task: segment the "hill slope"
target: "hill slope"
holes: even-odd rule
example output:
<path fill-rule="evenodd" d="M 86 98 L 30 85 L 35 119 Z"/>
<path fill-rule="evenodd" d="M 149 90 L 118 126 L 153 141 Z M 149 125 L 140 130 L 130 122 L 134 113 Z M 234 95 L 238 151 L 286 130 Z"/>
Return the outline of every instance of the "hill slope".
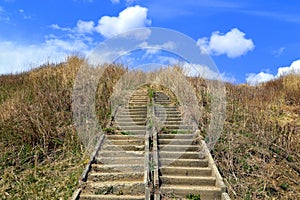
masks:
<path fill-rule="evenodd" d="M 2 199 L 68 199 L 76 187 L 78 178 L 88 158 L 78 138 L 72 118 L 71 99 L 74 79 L 83 60 L 71 56 L 66 63 L 43 66 L 30 72 L 17 75 L 10 75 L 0 76 L 0 193 Z M 227 116 L 222 135 L 212 153 L 228 188 L 231 199 L 300 199 L 300 189 L 299 185 L 300 169 L 300 77 L 291 75 L 255 87 L 226 84 L 227 94 Z M 106 71 L 98 87 L 96 104 L 98 119 L 103 125 L 107 122 L 110 113 L 109 98 L 117 81 L 127 71 L 121 66 L 110 65 Z M 199 105 L 203 108 L 203 119 L 198 123 L 204 136 L 210 119 L 210 94 L 203 79 L 190 79 L 191 84 L 199 90 Z"/>

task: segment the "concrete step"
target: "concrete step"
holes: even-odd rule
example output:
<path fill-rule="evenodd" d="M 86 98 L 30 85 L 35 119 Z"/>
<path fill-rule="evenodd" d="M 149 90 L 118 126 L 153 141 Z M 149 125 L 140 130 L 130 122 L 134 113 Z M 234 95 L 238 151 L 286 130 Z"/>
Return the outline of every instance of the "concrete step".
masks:
<path fill-rule="evenodd" d="M 139 101 L 141 102 L 137 101 L 132 102 L 134 101 L 132 101 L 127 104 L 130 106 L 136 106 L 134 105 L 141 106 L 146 106 L 148 102 Z"/>
<path fill-rule="evenodd" d="M 216 179 L 213 177 L 196 177 L 180 176 L 176 176 L 164 175 L 159 177 L 163 185 L 167 184 L 172 185 L 183 185 L 190 186 L 194 185 L 201 186 L 215 186 L 216 182 Z"/>
<path fill-rule="evenodd" d="M 90 171 L 95 172 L 109 173 L 118 172 L 144 172 L 144 163 L 142 164 L 133 164 L 129 163 L 131 164 L 104 164 L 106 165 L 100 164 L 92 164 L 92 170 Z"/>
<path fill-rule="evenodd" d="M 193 134 L 160 134 L 158 135 L 159 139 L 174 139 L 175 137 L 176 141 L 178 139 L 194 139 L 195 135 Z"/>
<path fill-rule="evenodd" d="M 211 176 L 212 174 L 212 169 L 208 167 L 181 167 L 167 166 L 163 166 L 162 168 L 161 166 L 159 170 L 162 175 L 171 175 L 186 176 L 190 176 L 194 177 L 199 176 L 205 177 L 203 176 Z"/>
<path fill-rule="evenodd" d="M 162 132 L 164 132 L 161 134 L 175 134 L 173 135 L 180 134 L 192 134 L 194 131 L 190 129 L 169 129 L 165 128 Z"/>
<path fill-rule="evenodd" d="M 163 158 L 159 158 L 160 166 L 170 166 L 187 167 L 208 167 L 208 160 L 206 159 L 187 159 L 181 159 Z"/>
<path fill-rule="evenodd" d="M 129 164 L 127 163 L 134 164 L 144 164 L 144 157 L 96 157 L 95 159 L 95 163 L 98 164 Z"/>
<path fill-rule="evenodd" d="M 155 106 L 154 109 L 155 111 L 159 110 L 157 111 L 162 110 L 167 110 L 174 111 L 172 110 L 177 111 L 178 111 L 178 107 L 176 106 Z"/>
<path fill-rule="evenodd" d="M 120 126 L 137 126 L 135 125 L 141 126 L 145 126 L 146 124 L 146 120 L 144 119 L 141 121 L 136 121 L 130 120 L 132 121 L 127 121 L 123 122 L 125 121 L 121 122 L 123 121 L 119 121 L 116 123 Z"/>
<path fill-rule="evenodd" d="M 147 114 L 147 110 L 138 110 L 134 109 L 136 110 L 131 109 L 127 110 L 123 110 L 119 112 L 123 114 L 128 114 L 132 115 L 133 113 L 133 115 L 140 114 Z"/>
<path fill-rule="evenodd" d="M 119 195 L 121 194 L 113 195 L 102 195 L 86 194 L 81 194 L 80 196 L 80 200 L 143 200 L 145 199 L 145 195 Z"/>
<path fill-rule="evenodd" d="M 106 135 L 106 138 L 110 140 L 133 140 L 131 139 L 137 140 L 135 139 L 144 140 L 145 138 L 145 136 L 141 135 L 127 135 L 115 134 L 113 135 Z"/>
<path fill-rule="evenodd" d="M 171 121 L 178 121 L 182 122 L 182 119 L 180 115 L 178 116 L 173 116 L 165 115 L 162 115 L 158 116 L 154 116 L 161 119 L 164 119 L 163 123 L 165 123 Z"/>
<path fill-rule="evenodd" d="M 158 147 L 160 151 L 181 151 L 179 152 L 186 151 L 199 151 L 200 149 L 198 145 L 178 145 L 170 144 L 167 144 L 163 145 L 159 145 Z"/>
<path fill-rule="evenodd" d="M 180 115 L 181 113 L 179 111 L 175 110 L 155 110 L 155 114 L 159 115 L 160 114 L 175 115 Z"/>
<path fill-rule="evenodd" d="M 110 145 L 129 145 L 127 144 L 134 145 L 142 145 L 144 144 L 144 140 L 138 139 L 131 139 L 117 140 L 113 140 L 105 139 L 104 142 L 108 141 Z"/>
<path fill-rule="evenodd" d="M 197 152 L 179 152 L 163 151 L 159 151 L 159 157 L 162 158 L 172 158 L 176 159 L 174 158 L 181 159 L 201 159 L 201 157 L 199 157 L 199 153 Z"/>
<path fill-rule="evenodd" d="M 179 139 L 181 140 L 173 139 L 160 139 L 160 137 L 158 140 L 158 144 L 162 145 L 166 144 L 177 145 L 189 145 L 193 144 L 193 139 Z"/>
<path fill-rule="evenodd" d="M 143 145 L 109 145 L 105 144 L 104 146 L 103 144 L 102 150 L 113 151 L 117 150 L 132 151 L 143 151 L 145 150 L 145 146 Z"/>
<path fill-rule="evenodd" d="M 133 114 L 127 113 L 129 114 L 123 113 L 119 113 L 116 117 L 116 119 L 123 118 L 144 118 L 144 120 L 147 116 L 147 113 Z"/>
<path fill-rule="evenodd" d="M 137 118 L 133 118 L 129 116 L 125 117 L 116 117 L 115 121 L 118 123 L 128 122 L 137 123 L 146 123 L 146 118 L 144 117 Z"/>
<path fill-rule="evenodd" d="M 144 173 L 142 172 L 130 172 L 132 173 L 127 172 L 123 172 L 107 173 L 106 173 L 93 172 L 89 174 L 89 181 L 98 182 L 115 181 L 127 181 L 136 180 L 140 180 L 142 181 L 144 177 Z"/>
<path fill-rule="evenodd" d="M 202 187 L 197 186 L 193 186 L 187 185 L 189 186 L 168 185 L 162 185 L 160 189 L 163 198 L 166 197 L 175 197 L 176 199 L 185 198 L 189 194 L 193 194 L 195 195 L 200 194 L 201 199 L 208 200 L 220 200 L 221 198 L 221 189 L 213 186 L 200 186 Z"/>
<path fill-rule="evenodd" d="M 132 126 L 128 125 L 130 126 L 127 125 L 127 126 L 122 125 L 124 126 L 118 126 L 123 130 L 146 130 L 146 127 L 144 126 L 137 126 L 139 125 Z"/>
<path fill-rule="evenodd" d="M 132 136 L 139 135 L 145 135 L 146 131 L 146 129 L 144 130 L 121 130 L 121 133 L 125 135 L 134 135 Z"/>
<path fill-rule="evenodd" d="M 182 125 L 167 124 L 168 123 L 167 121 L 164 125 L 165 128 L 167 129 L 174 130 L 178 130 L 176 129 L 181 130 L 192 130 L 193 128 L 193 126 L 187 125 L 182 124 Z"/>
<path fill-rule="evenodd" d="M 84 190 L 86 194 L 87 193 L 102 195 L 107 194 L 111 194 L 136 195 L 141 195 L 145 193 L 145 186 L 143 182 L 144 181 L 115 181 L 109 182 L 87 182 L 86 181 Z"/>
<path fill-rule="evenodd" d="M 180 119 L 181 121 L 181 114 L 179 113 L 175 114 L 174 112 L 174 114 L 162 113 L 155 113 L 155 117 L 161 117 L 159 118 L 165 117 L 163 118 L 168 118 L 168 120 L 175 118 L 176 119 Z"/>
<path fill-rule="evenodd" d="M 143 106 L 131 106 L 127 105 L 123 108 L 126 109 L 134 109 L 132 110 L 136 109 L 143 110 L 147 110 L 147 105 Z"/>
<path fill-rule="evenodd" d="M 173 120 L 175 121 L 169 120 L 170 118 L 168 120 L 164 122 L 164 125 L 181 125 L 183 122 L 180 120 Z"/>
<path fill-rule="evenodd" d="M 155 104 L 164 105 L 166 104 L 167 105 L 171 104 L 172 102 L 168 100 L 162 100 L 164 101 L 160 100 L 162 101 L 155 101 Z"/>
<path fill-rule="evenodd" d="M 102 151 L 98 152 L 98 153 L 97 157 L 125 157 L 144 157 L 144 152 L 142 151 Z"/>

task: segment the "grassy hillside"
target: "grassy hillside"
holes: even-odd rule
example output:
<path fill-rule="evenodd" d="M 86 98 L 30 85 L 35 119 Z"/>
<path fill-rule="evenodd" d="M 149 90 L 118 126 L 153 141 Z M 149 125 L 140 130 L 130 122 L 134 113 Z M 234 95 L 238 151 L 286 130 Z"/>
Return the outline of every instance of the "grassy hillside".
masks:
<path fill-rule="evenodd" d="M 17 75 L 10 75 L 0 76 L 0 192 L 0 199 L 66 199 L 70 197 L 76 186 L 78 178 L 89 156 L 84 154 L 84 150 L 79 140 L 72 120 L 71 103 L 71 98 L 74 79 L 79 68 L 83 60 L 74 57 L 70 57 L 67 62 L 54 66 L 51 65 L 43 66 L 30 72 Z M 107 68 L 97 92 L 97 110 L 100 122 L 105 123 L 109 116 L 109 97 L 112 91 L 113 84 L 120 75 L 124 74 L 124 68 L 112 66 Z"/>
<path fill-rule="evenodd" d="M 88 158 L 79 140 L 72 120 L 71 101 L 72 90 L 75 76 L 83 60 L 71 56 L 66 63 L 43 66 L 30 72 L 17 75 L 10 75 L 0 76 L 0 199 L 66 199 L 70 197 L 77 184 L 77 180 Z M 228 187 L 229 194 L 234 199 L 300 199 L 300 194 L 300 116 L 300 76 L 288 76 L 255 87 L 226 84 L 227 94 L 227 117 L 222 136 L 212 153 Z M 109 98 L 117 81 L 126 71 L 122 66 L 110 65 L 98 85 L 96 104 L 98 118 L 102 125 L 106 123 L 110 115 Z M 210 96 L 203 79 L 191 79 L 191 84 L 202 91 L 199 97 L 199 104 L 205 108 L 201 122 L 203 134 L 209 121 L 210 109 Z"/>

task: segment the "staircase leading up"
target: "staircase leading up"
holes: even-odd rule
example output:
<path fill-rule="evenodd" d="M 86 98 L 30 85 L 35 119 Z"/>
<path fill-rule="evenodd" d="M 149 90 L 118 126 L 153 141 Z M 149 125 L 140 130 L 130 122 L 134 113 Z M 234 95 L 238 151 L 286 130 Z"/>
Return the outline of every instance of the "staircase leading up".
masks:
<path fill-rule="evenodd" d="M 80 180 L 80 184 L 79 189 L 73 194 L 73 199 L 95 200 L 106 199 L 114 200 L 119 199 L 137 200 L 138 199 L 185 199 L 226 200 L 230 199 L 225 191 L 226 189 L 218 170 L 204 141 L 201 140 L 197 131 L 193 126 L 183 123 L 182 114 L 177 99 L 162 90 L 158 90 L 154 91 L 153 96 L 149 94 L 149 86 L 144 86 L 135 91 L 132 95 L 127 105 L 118 108 L 109 127 L 110 131 L 102 135 L 89 163 Z"/>
<path fill-rule="evenodd" d="M 156 92 L 154 99 L 154 108 L 156 117 L 160 119 L 163 118 L 165 119 L 160 132 L 159 130 L 157 135 L 158 141 L 157 149 L 158 153 L 158 163 L 159 185 L 160 197 L 163 199 L 181 199 L 191 197 L 199 197 L 202 199 L 220 199 L 225 188 L 220 187 L 217 179 L 210 164 L 208 156 L 206 155 L 201 156 L 199 152 L 201 148 L 192 127 L 188 125 L 183 125 L 181 118 L 181 114 L 178 106 L 174 105 L 173 103 L 167 95 L 161 92 Z"/>
<path fill-rule="evenodd" d="M 144 160 L 148 160 L 149 152 L 147 151 L 147 156 L 144 149 L 149 149 L 149 146 L 146 138 L 146 124 L 148 100 L 147 91 L 148 90 L 142 89 L 135 92 L 131 97 L 127 106 L 119 109 L 115 117 L 115 122 L 110 128 L 114 130 L 114 134 L 106 134 L 104 137 L 100 147 L 95 156 L 86 175 L 87 178 L 81 183 L 81 191 L 77 198 L 85 200 L 99 199 L 106 199 L 115 200 L 119 199 L 134 200 L 138 200 L 147 199 L 148 187 L 147 178 L 148 174 L 145 174 L 145 168 L 148 163 Z"/>

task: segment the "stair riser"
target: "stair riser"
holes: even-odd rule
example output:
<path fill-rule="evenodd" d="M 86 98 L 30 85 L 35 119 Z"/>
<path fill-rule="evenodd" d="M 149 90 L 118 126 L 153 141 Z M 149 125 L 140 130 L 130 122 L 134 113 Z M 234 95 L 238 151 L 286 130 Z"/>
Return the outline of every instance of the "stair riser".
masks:
<path fill-rule="evenodd" d="M 194 134 L 160 134 L 159 137 L 159 139 L 175 139 L 173 138 L 178 139 L 192 139 L 190 140 L 194 139 Z"/>
<path fill-rule="evenodd" d="M 140 173 L 116 174 L 110 173 L 112 174 L 105 174 L 102 173 L 98 174 L 90 174 L 89 177 L 89 181 L 98 182 L 116 181 L 143 181 L 144 175 L 144 173 Z"/>
<path fill-rule="evenodd" d="M 129 184 L 131 185 L 122 184 L 118 185 L 108 184 L 105 186 L 86 186 L 85 191 L 86 193 L 97 194 L 116 194 L 131 195 L 135 195 L 144 194 L 145 190 L 145 187 L 143 183 L 138 183 L 140 184 Z"/>
<path fill-rule="evenodd" d="M 117 123 L 120 127 L 127 126 L 144 126 L 144 129 L 146 125 L 146 121 L 145 120 L 141 121 L 137 121 L 137 122 L 131 120 L 127 122 L 122 122 L 118 121 Z"/>
<path fill-rule="evenodd" d="M 183 190 L 179 189 L 171 189 L 161 188 L 161 192 L 163 197 L 175 197 L 175 199 L 179 199 L 181 198 L 185 199 L 187 194 L 200 194 L 201 199 L 208 200 L 217 200 L 221 199 L 221 192 L 210 191 L 200 190 L 187 189 Z"/>
<path fill-rule="evenodd" d="M 167 160 L 161 159 L 160 162 L 161 166 L 170 166 L 187 167 L 208 167 L 208 162 L 205 160 L 195 160 L 187 161 L 178 159 L 180 160 Z"/>
<path fill-rule="evenodd" d="M 173 152 L 178 151 L 178 152 L 191 151 L 198 151 L 199 149 L 199 147 L 194 145 L 187 146 L 183 146 L 177 145 L 179 146 L 171 145 L 159 145 L 159 150 L 164 151 L 175 151 Z"/>
<path fill-rule="evenodd" d="M 211 169 L 207 168 L 209 169 L 198 170 L 190 168 L 192 169 L 189 169 L 179 170 L 175 168 L 160 168 L 160 171 L 162 175 L 172 175 L 185 176 L 189 176 L 193 177 L 198 176 L 211 176 L 212 174 L 212 173 Z"/>
<path fill-rule="evenodd" d="M 186 159 L 199 159 L 199 154 L 195 153 L 196 154 L 190 154 L 182 152 L 183 153 L 170 153 L 166 152 L 162 153 L 160 151 L 159 156 L 161 158 L 171 158 Z"/>
<path fill-rule="evenodd" d="M 162 184 L 182 185 L 187 185 L 185 186 L 191 185 L 191 186 L 195 185 L 200 186 L 215 186 L 216 181 L 213 179 L 208 179 L 210 178 L 200 180 L 195 178 L 196 179 L 186 178 L 173 178 L 161 176 L 160 178 L 162 182 Z"/>
<path fill-rule="evenodd" d="M 100 152 L 98 156 L 99 157 L 144 157 L 144 152 L 124 152 L 116 151 L 113 151 L 109 152 Z"/>
<path fill-rule="evenodd" d="M 175 140 L 170 139 L 172 140 L 164 139 L 159 139 L 158 142 L 158 144 L 163 145 L 169 144 L 172 145 L 189 145 L 193 144 L 193 140 L 181 141 L 183 140 L 177 140 L 173 139 Z"/>
<path fill-rule="evenodd" d="M 144 126 L 119 126 L 121 130 L 144 130 L 147 128 Z"/>
<path fill-rule="evenodd" d="M 100 172 L 105 173 L 122 172 L 143 172 L 144 170 L 144 165 L 140 164 L 142 165 L 129 166 L 127 165 L 117 166 L 113 166 L 97 165 L 93 165 L 92 168 L 92 172 Z"/>
<path fill-rule="evenodd" d="M 141 136 L 127 135 L 106 135 L 106 139 L 111 140 L 144 140 L 145 136 Z"/>
<path fill-rule="evenodd" d="M 145 120 L 147 116 L 148 115 L 143 113 L 139 114 L 133 114 L 127 113 L 129 114 L 125 113 L 119 113 L 121 114 L 117 115 L 115 120 L 119 120 L 123 118 L 128 119 L 128 118 L 135 119 L 143 119 Z"/>
<path fill-rule="evenodd" d="M 144 145 L 144 140 L 138 140 L 138 138 L 135 140 L 110 140 L 109 143 L 111 145 Z"/>
<path fill-rule="evenodd" d="M 132 196 L 132 197 L 121 195 L 109 196 L 111 195 L 86 195 L 82 194 L 81 196 L 80 194 L 80 200 L 143 200 L 146 198 L 143 196 Z"/>
<path fill-rule="evenodd" d="M 95 161 L 96 164 L 129 164 L 127 163 L 134 164 L 144 164 L 144 158 L 142 157 L 143 158 L 138 157 L 134 158 L 136 157 L 117 157 L 119 158 L 115 157 L 108 158 L 104 157 L 99 157 L 101 158 L 96 158 Z"/>
<path fill-rule="evenodd" d="M 118 145 L 110 145 L 108 146 L 103 146 L 102 150 L 103 148 L 103 150 L 112 151 L 120 150 L 129 151 L 144 151 L 145 147 L 146 146 L 137 146 L 131 145 L 133 146 L 127 145 L 129 146 L 125 145 L 126 146 Z"/>

